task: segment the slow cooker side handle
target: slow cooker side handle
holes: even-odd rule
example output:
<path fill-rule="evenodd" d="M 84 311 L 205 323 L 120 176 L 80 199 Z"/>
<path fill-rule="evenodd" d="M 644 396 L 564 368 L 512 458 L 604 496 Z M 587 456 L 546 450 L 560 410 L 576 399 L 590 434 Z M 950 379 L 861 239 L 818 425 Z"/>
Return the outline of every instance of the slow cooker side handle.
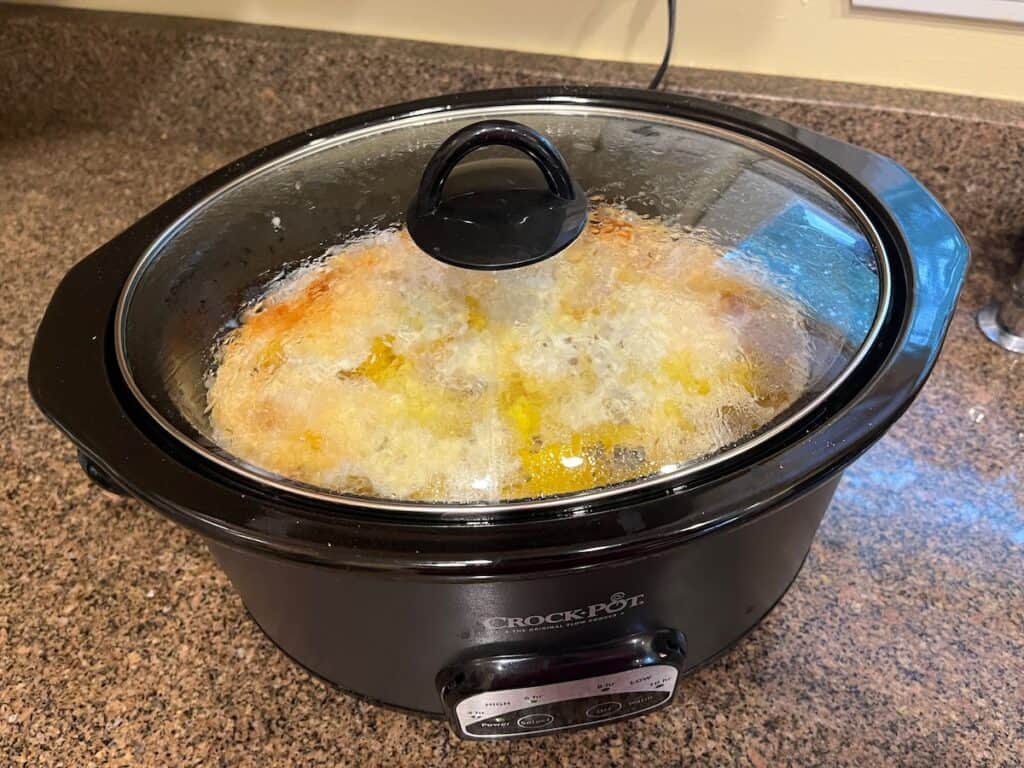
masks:
<path fill-rule="evenodd" d="M 55 290 L 38 328 L 29 361 L 28 380 L 29 391 L 43 414 L 71 439 L 75 446 L 79 463 L 88 478 L 105 491 L 120 496 L 135 496 L 115 477 L 114 462 L 118 450 L 134 451 L 126 433 L 127 418 L 114 393 L 108 362 L 112 311 L 122 284 L 146 242 L 151 241 L 152 233 L 144 220 L 77 263 L 67 272 Z"/>

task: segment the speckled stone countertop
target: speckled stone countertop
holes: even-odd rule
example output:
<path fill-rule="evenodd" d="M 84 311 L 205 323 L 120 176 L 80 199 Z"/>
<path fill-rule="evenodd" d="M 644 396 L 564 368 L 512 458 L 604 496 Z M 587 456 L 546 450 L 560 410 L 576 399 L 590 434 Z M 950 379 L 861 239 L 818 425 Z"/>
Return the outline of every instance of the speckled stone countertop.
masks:
<path fill-rule="evenodd" d="M 34 409 L 24 380 L 32 335 L 52 291 L 67 268 L 170 194 L 247 149 L 333 116 L 418 95 L 501 84 L 572 80 L 640 84 L 650 68 L 230 25 L 0 7 L 0 590 L 0 765 L 63 766 L 500 766 L 1020 766 L 1024 755 L 1024 361 L 985 342 L 973 326 L 976 309 L 1007 283 L 1024 231 L 1024 106 L 959 97 L 675 69 L 668 85 L 752 106 L 892 155 L 916 172 L 955 214 L 975 248 L 975 261 L 936 372 L 906 416 L 846 474 L 800 576 L 777 608 L 751 635 L 715 663 L 684 680 L 677 703 L 657 714 L 610 727 L 524 742 L 481 744 L 456 741 L 444 724 L 373 707 L 336 692 L 295 667 L 261 635 L 198 538 L 135 502 L 105 497 L 79 471 L 70 444 Z"/>

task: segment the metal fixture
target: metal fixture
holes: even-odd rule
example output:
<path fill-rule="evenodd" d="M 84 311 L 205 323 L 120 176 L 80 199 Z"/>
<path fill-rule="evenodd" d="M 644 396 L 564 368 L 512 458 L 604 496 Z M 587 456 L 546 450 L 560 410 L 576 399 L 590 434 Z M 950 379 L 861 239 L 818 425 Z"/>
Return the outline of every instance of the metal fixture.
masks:
<path fill-rule="evenodd" d="M 1003 303 L 993 302 L 981 309 L 977 317 L 979 327 L 986 337 L 1004 349 L 1016 353 L 1024 353 L 1024 259 L 1011 282 L 1011 294 Z"/>

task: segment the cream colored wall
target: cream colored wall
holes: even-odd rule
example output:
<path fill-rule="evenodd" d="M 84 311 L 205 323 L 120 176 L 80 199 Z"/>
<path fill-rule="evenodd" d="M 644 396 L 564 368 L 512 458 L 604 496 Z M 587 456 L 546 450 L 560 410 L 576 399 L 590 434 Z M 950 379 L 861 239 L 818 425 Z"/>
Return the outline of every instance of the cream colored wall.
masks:
<path fill-rule="evenodd" d="M 1024 26 L 850 9 L 849 0 L 680 0 L 675 64 L 720 69 L 850 81 L 1024 100 Z M 658 61 L 664 42 L 666 14 L 663 0 L 363 0 L 51 0 L 50 5 L 193 16 L 567 55 L 644 62 Z"/>

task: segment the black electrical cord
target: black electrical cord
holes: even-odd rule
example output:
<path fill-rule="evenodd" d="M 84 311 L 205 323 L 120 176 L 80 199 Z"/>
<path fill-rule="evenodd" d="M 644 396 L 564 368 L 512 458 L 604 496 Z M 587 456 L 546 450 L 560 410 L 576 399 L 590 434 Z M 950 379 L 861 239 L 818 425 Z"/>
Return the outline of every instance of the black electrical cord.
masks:
<path fill-rule="evenodd" d="M 669 65 L 674 41 L 674 37 L 676 22 L 676 0 L 667 0 L 668 12 L 668 26 L 666 46 L 662 61 L 648 88 L 656 91 L 660 85 Z"/>

